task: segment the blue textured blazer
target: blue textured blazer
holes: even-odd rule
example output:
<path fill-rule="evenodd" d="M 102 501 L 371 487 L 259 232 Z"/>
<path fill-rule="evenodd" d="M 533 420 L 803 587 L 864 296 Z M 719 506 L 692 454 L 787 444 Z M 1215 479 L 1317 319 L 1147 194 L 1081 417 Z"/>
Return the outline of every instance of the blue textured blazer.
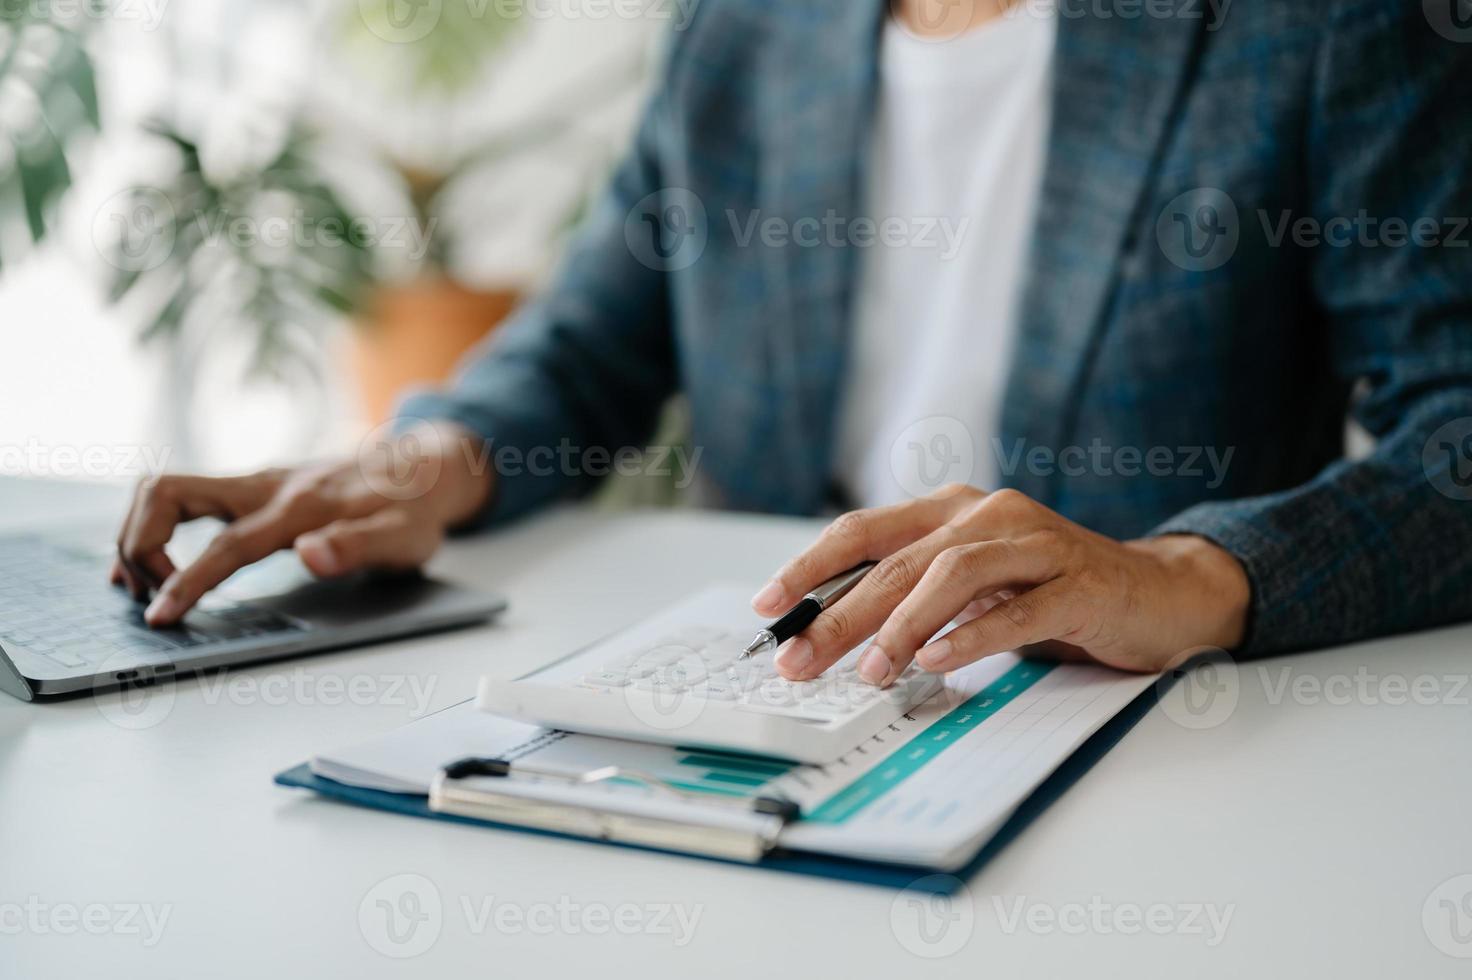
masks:
<path fill-rule="evenodd" d="M 1185 531 L 1213 539 L 1243 561 L 1255 589 L 1248 650 L 1259 652 L 1332 643 L 1472 617 L 1472 198 L 1472 27 L 1414 0 L 1258 0 L 1214 6 L 1199 0 L 1112 5 L 1061 0 L 1050 148 L 999 442 L 1004 447 L 1209 448 L 1232 457 L 1222 477 L 1178 454 L 1173 476 L 1127 467 L 1014 467 L 1008 482 L 1084 525 L 1118 537 Z M 581 231 L 555 283 L 469 359 L 451 389 L 410 398 L 403 416 L 459 420 L 502 448 L 642 446 L 669 395 L 687 394 L 703 477 L 728 507 L 795 514 L 820 512 L 831 499 L 831 445 L 858 264 L 852 246 L 768 246 L 737 233 L 752 212 L 789 222 L 854 219 L 860 211 L 884 0 L 703 0 L 677 35 L 632 149 Z M 593 482 L 554 470 L 504 474 L 487 521 L 507 519 Z M 1345 416 L 1350 413 L 1376 440 L 1367 458 L 1345 459 Z"/>

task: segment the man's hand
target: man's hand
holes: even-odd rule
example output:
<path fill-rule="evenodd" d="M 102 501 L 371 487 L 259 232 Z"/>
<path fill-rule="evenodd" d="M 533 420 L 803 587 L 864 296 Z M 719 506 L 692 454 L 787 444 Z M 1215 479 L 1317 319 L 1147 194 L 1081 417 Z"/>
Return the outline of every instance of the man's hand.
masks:
<path fill-rule="evenodd" d="M 437 549 L 448 529 L 469 519 L 485 504 L 492 490 L 492 474 L 473 465 L 480 458 L 478 439 L 459 427 L 421 425 L 351 460 L 230 478 L 166 475 L 141 482 L 118 537 L 118 557 L 112 569 L 112 582 L 126 586 L 139 601 L 158 590 L 144 616 L 151 626 L 165 626 L 177 622 L 201 597 L 240 568 L 293 546 L 309 569 L 320 577 L 335 577 L 363 568 L 410 569 L 422 565 Z M 194 563 L 177 569 L 164 549 L 179 524 L 205 516 L 229 522 Z"/>
<path fill-rule="evenodd" d="M 893 506 L 845 514 L 828 527 L 813 546 L 786 565 L 752 602 L 757 613 L 778 616 L 819 583 L 864 560 L 880 562 L 859 585 L 778 652 L 777 665 L 784 677 L 795 680 L 815 678 L 869 635 L 876 638 L 859 662 L 860 677 L 886 687 L 913 659 L 929 671 L 946 672 L 992 654 L 1029 647 L 1072 659 L 1086 658 L 1127 670 L 1158 671 L 1202 647 L 1234 648 L 1243 640 L 1251 592 L 1245 571 L 1233 556 L 1202 538 L 1176 535 L 1122 543 L 1089 531 L 1015 491 L 987 492 L 955 485 L 929 497 Z M 963 623 L 941 639 L 930 639 L 955 618 Z"/>

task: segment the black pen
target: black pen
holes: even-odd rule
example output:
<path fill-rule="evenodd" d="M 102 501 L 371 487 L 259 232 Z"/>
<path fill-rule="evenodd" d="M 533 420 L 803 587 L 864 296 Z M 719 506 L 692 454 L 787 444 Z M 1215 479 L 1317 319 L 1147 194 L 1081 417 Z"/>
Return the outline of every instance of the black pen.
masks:
<path fill-rule="evenodd" d="M 803 599 L 782 617 L 758 633 L 751 643 L 746 646 L 741 659 L 745 659 L 757 653 L 775 648 L 807 628 L 831 603 L 835 602 L 852 590 L 877 563 L 869 560 L 826 581 L 805 595 Z"/>

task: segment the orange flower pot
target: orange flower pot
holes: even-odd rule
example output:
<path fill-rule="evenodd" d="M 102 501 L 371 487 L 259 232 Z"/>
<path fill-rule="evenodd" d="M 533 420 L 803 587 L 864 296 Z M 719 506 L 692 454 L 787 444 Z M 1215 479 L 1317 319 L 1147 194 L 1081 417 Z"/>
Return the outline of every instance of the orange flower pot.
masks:
<path fill-rule="evenodd" d="M 522 295 L 514 290 L 476 291 L 444 277 L 429 277 L 404 284 L 379 288 L 359 319 L 349 355 L 366 415 L 375 424 L 389 418 L 398 399 L 410 387 L 443 383 L 450 377 L 462 356 L 513 312 Z"/>

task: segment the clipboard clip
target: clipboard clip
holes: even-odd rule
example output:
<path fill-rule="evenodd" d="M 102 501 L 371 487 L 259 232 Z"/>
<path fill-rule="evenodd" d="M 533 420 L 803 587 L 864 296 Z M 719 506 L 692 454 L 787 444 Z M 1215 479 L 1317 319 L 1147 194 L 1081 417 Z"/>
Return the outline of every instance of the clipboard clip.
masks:
<path fill-rule="evenodd" d="M 524 766 L 515 766 L 507 759 L 468 757 L 443 766 L 442 778 L 453 781 L 475 777 L 510 778 L 516 775 L 525 775 L 572 785 L 591 785 L 614 780 L 633 781 L 670 798 L 704 806 L 724 806 L 778 818 L 782 825 L 799 820 L 802 808 L 795 802 L 781 797 L 759 796 L 752 798 L 716 797 L 683 789 L 644 771 L 618 766 L 607 766 L 575 774 Z"/>
<path fill-rule="evenodd" d="M 777 839 L 785 826 L 802 817 L 802 808 L 792 800 L 773 796 L 740 798 L 692 792 L 642 771 L 611 764 L 581 773 L 567 773 L 513 764 L 510 760 L 472 757 L 447 764 L 430 787 L 430 809 L 498 823 L 513 824 L 621 843 L 751 862 L 758 861 L 777 847 Z M 615 780 L 629 781 L 668 798 L 709 811 L 720 809 L 754 815 L 758 827 L 736 830 L 645 815 L 618 814 L 593 803 L 558 803 L 530 798 L 522 793 L 497 793 L 484 787 L 456 789 L 455 784 L 472 777 L 512 781 L 518 776 L 572 787 L 590 786 Z"/>

